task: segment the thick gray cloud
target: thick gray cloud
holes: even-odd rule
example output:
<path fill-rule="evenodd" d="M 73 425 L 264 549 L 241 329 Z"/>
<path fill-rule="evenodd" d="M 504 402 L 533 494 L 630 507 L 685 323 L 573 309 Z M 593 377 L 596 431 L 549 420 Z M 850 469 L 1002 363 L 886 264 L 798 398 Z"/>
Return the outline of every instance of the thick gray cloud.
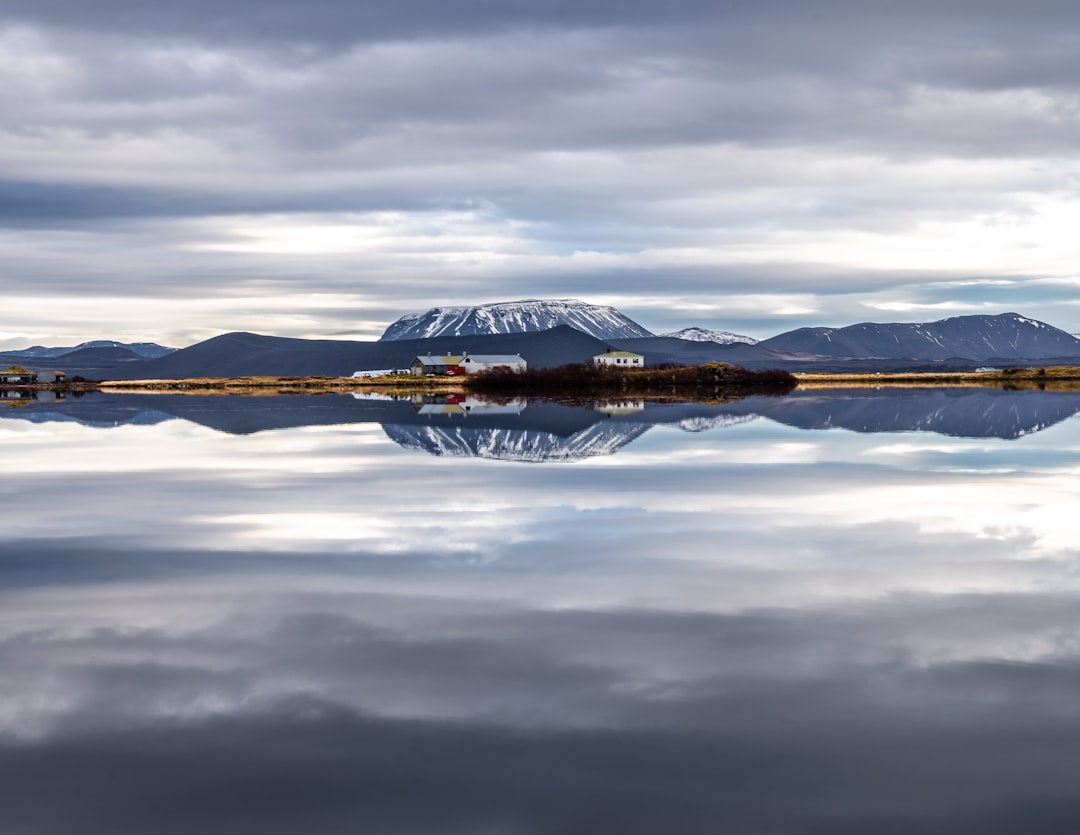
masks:
<path fill-rule="evenodd" d="M 788 326 L 982 311 L 996 299 L 949 292 L 949 282 L 962 278 L 1015 280 L 1019 309 L 1071 329 L 1074 265 L 1068 235 L 1077 213 L 1079 71 L 1076 10 L 1064 3 L 789 3 L 462 3 L 288 3 L 16 2 L 0 15 L 0 230 L 0 247 L 14 268 L 0 278 L 5 293 L 27 299 L 18 312 L 27 336 L 75 333 L 71 318 L 41 315 L 39 298 L 132 298 L 98 322 L 129 332 L 141 322 L 159 341 L 182 342 L 230 327 L 208 317 L 197 301 L 208 293 L 252 301 L 244 327 L 296 336 L 343 332 L 326 310 L 352 314 L 352 335 L 375 336 L 391 317 L 418 306 L 556 294 L 616 303 L 657 330 L 697 322 L 769 335 Z M 266 305 L 268 285 L 298 313 L 290 320 Z M 1038 280 L 1066 280 L 1050 293 Z M 337 295 L 329 306 L 311 296 Z"/>

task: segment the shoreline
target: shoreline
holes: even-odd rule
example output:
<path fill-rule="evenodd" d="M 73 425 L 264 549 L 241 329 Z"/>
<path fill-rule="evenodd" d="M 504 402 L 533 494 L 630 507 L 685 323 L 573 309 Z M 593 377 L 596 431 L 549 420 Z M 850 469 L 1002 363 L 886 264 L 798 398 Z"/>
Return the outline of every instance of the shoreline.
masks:
<path fill-rule="evenodd" d="M 258 375 L 237 377 L 202 377 L 175 379 L 116 380 L 2 385 L 0 390 L 39 391 L 80 394 L 94 391 L 143 394 L 164 393 L 214 395 L 319 394 L 365 392 L 381 392 L 389 394 L 438 393 L 464 393 L 471 390 L 465 378 L 392 376 L 355 378 L 347 377 Z M 1034 369 L 1008 369 L 978 372 L 847 372 L 793 372 L 798 390 L 823 390 L 837 388 L 938 387 L 998 387 L 1049 390 L 1080 390 L 1080 366 L 1063 366 Z M 632 393 L 632 386 L 625 393 Z"/>
<path fill-rule="evenodd" d="M 1080 365 L 1039 368 L 1009 368 L 991 371 L 963 372 L 855 372 L 851 373 L 799 372 L 794 374 L 800 388 L 806 390 L 820 390 L 834 388 L 922 387 L 928 388 L 949 387 L 976 387 L 1051 390 L 1080 390 Z"/>
<path fill-rule="evenodd" d="M 151 394 L 158 393 L 213 395 L 218 394 L 323 394 L 380 391 L 390 394 L 433 393 L 456 393 L 465 391 L 463 382 L 455 379 L 397 376 L 365 378 L 308 376 L 260 376 L 227 378 L 207 377 L 168 380 L 158 379 L 119 381 L 103 381 L 97 384 L 99 390 L 117 393 Z"/>

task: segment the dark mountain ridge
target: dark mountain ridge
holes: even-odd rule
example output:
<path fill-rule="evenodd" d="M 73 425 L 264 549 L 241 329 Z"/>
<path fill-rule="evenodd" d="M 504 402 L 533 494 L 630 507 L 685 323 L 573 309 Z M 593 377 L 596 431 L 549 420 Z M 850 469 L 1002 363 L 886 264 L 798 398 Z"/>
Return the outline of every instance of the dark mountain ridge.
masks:
<path fill-rule="evenodd" d="M 1037 360 L 1047 358 L 1080 357 L 1080 339 L 1048 324 L 1013 313 L 959 316 L 928 323 L 862 323 L 840 328 L 799 328 L 762 341 L 757 346 L 776 351 L 824 356 L 871 359 L 966 360 L 979 361 L 1014 358 Z"/>
<path fill-rule="evenodd" d="M 134 343 L 127 343 L 110 340 L 92 340 L 75 346 L 59 347 L 34 346 L 23 349 L 5 351 L 4 354 L 26 358 L 45 359 L 67 356 L 75 352 L 90 349 L 107 349 L 114 348 L 127 350 L 138 357 L 147 359 L 163 356 L 177 349 L 146 342 Z"/>
<path fill-rule="evenodd" d="M 347 376 L 355 372 L 407 368 L 417 355 L 474 353 L 521 354 L 533 369 L 587 361 L 611 347 L 644 354 L 647 365 L 725 362 L 756 370 L 855 372 L 970 370 L 979 366 L 1075 364 L 1080 361 L 1080 339 L 1048 324 L 1012 313 L 993 316 L 962 316 L 925 324 L 896 323 L 890 324 L 863 323 L 843 328 L 800 328 L 755 344 L 722 344 L 667 337 L 644 336 L 601 340 L 567 325 L 536 331 L 380 341 L 312 340 L 239 332 L 224 334 L 154 359 L 144 359 L 123 347 L 100 347 L 71 352 L 61 357 L 31 358 L 9 353 L 0 355 L 0 362 L 25 365 L 35 370 L 62 370 L 70 376 L 112 380 L 255 376 Z"/>
<path fill-rule="evenodd" d="M 546 331 L 383 342 L 296 339 L 239 332 L 221 335 L 160 358 L 117 368 L 108 374 L 108 379 L 171 379 L 208 376 L 230 377 L 267 375 L 276 376 L 348 376 L 357 371 L 407 368 L 417 355 L 476 353 L 499 354 L 521 354 L 533 368 L 541 368 L 586 361 L 605 350 L 603 342 L 564 325 Z"/>

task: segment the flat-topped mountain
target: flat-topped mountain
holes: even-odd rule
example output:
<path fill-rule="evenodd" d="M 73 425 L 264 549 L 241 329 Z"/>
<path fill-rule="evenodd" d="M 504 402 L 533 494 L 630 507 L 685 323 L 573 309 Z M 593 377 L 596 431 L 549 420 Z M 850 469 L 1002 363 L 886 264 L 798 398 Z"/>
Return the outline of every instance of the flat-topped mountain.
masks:
<path fill-rule="evenodd" d="M 388 327 L 380 339 L 381 342 L 442 337 L 536 332 L 567 325 L 583 333 L 604 340 L 653 336 L 650 332 L 612 307 L 593 305 L 573 299 L 542 300 L 532 299 L 473 306 L 432 308 L 424 313 L 404 315 Z"/>
<path fill-rule="evenodd" d="M 1021 358 L 1035 360 L 1043 358 L 1080 357 L 1080 339 L 1048 324 L 1012 313 L 995 315 L 975 315 L 954 317 L 930 323 L 863 323 L 840 328 L 815 327 L 798 329 L 761 341 L 758 346 L 776 351 L 835 357 L 936 360 L 961 359 L 987 361 L 997 358 Z"/>

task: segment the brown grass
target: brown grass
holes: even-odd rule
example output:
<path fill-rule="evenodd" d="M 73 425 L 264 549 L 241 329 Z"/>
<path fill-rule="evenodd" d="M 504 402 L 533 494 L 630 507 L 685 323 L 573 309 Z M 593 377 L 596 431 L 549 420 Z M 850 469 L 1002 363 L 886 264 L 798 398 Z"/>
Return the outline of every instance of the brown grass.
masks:
<path fill-rule="evenodd" d="M 794 375 L 800 389 L 853 388 L 873 388 L 894 386 L 911 387 L 940 387 L 944 386 L 979 387 L 1059 391 L 1080 391 L 1080 365 L 1028 369 L 1008 368 L 998 371 L 979 372 L 845 373 L 798 373 Z"/>
<path fill-rule="evenodd" d="M 171 380 L 106 381 L 98 384 L 99 389 L 117 393 L 160 393 L 165 392 L 177 394 L 266 396 L 276 394 L 301 394 L 310 395 L 361 392 L 379 392 L 389 394 L 407 394 L 419 392 L 459 392 L 464 390 L 461 381 L 452 379 L 415 377 L 399 375 L 370 378 L 253 376 L 229 378 L 202 377 Z"/>

